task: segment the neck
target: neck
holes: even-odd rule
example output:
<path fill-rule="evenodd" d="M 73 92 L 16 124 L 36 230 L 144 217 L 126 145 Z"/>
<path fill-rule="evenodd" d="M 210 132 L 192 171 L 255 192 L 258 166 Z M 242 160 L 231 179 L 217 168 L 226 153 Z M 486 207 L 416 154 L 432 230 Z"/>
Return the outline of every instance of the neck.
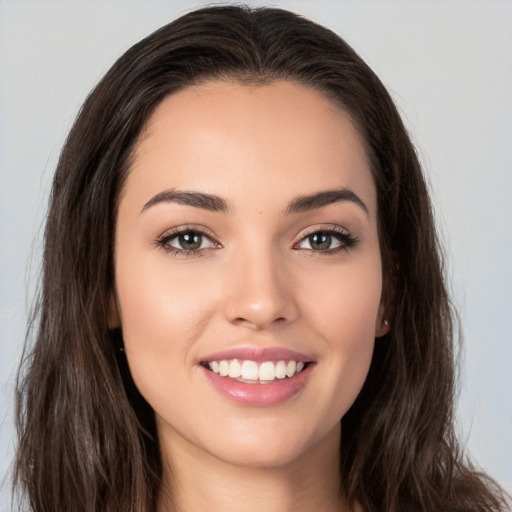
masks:
<path fill-rule="evenodd" d="M 235 466 L 202 451 L 182 438 L 176 439 L 162 447 L 163 460 L 173 461 L 165 465 L 163 485 L 159 501 L 158 512 L 202 512 L 206 510 L 257 512 L 309 512 L 313 510 L 321 510 L 325 512 L 341 512 L 349 509 L 342 505 L 340 494 L 339 461 L 340 429 L 338 428 L 320 442 L 305 452 L 297 459 L 277 467 L 261 467 Z"/>

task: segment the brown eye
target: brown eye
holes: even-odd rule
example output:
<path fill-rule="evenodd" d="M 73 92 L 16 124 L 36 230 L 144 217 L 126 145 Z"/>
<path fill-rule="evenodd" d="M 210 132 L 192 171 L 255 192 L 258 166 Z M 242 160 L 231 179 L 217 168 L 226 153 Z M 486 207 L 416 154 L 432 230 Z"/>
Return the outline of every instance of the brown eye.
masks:
<path fill-rule="evenodd" d="M 202 232 L 188 229 L 189 230 L 178 231 L 172 234 L 166 235 L 158 241 L 158 245 L 167 250 L 177 253 L 190 254 L 207 249 L 218 248 L 219 244 L 213 241 L 209 236 Z"/>
<path fill-rule="evenodd" d="M 303 239 L 299 245 L 300 249 L 306 249 L 316 251 L 329 251 L 341 247 L 344 243 L 344 238 L 346 235 L 325 231 L 318 231 L 313 233 L 312 233 Z"/>
<path fill-rule="evenodd" d="M 179 235 L 172 241 L 170 245 L 177 248 L 185 250 L 195 250 L 200 249 L 203 241 L 203 235 L 196 232 L 187 232 Z"/>
<path fill-rule="evenodd" d="M 333 240 L 330 234 L 323 232 L 319 232 L 313 234 L 308 237 L 309 244 L 312 250 L 327 250 L 333 248 L 331 247 Z M 339 241 L 337 241 L 337 242 L 339 246 Z"/>
<path fill-rule="evenodd" d="M 294 245 L 294 248 L 329 255 L 334 255 L 341 251 L 345 251 L 356 245 L 358 241 L 357 237 L 353 237 L 349 232 L 342 228 L 335 227 L 337 229 L 320 229 L 305 235 L 298 243 Z"/>

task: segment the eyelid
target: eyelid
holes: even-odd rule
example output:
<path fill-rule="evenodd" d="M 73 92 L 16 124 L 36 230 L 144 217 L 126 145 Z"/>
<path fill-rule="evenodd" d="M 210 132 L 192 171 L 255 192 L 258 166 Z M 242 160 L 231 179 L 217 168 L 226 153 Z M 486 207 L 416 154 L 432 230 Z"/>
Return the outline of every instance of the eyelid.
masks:
<path fill-rule="evenodd" d="M 205 226 L 200 224 L 184 224 L 167 229 L 158 236 L 157 240 L 173 235 L 178 235 L 182 233 L 191 232 L 196 232 L 216 241 L 218 237 L 215 234 L 215 233 Z"/>
<path fill-rule="evenodd" d="M 296 239 L 292 246 L 292 249 L 308 251 L 314 253 L 328 255 L 336 254 L 342 251 L 346 251 L 355 246 L 359 242 L 359 238 L 351 234 L 349 230 L 341 226 L 334 224 L 329 224 L 325 225 L 318 225 L 312 226 L 301 232 Z M 299 247 L 308 237 L 317 233 L 324 233 L 337 237 L 340 243 L 338 246 L 331 249 L 321 250 L 317 250 Z"/>
<path fill-rule="evenodd" d="M 296 239 L 302 239 L 315 233 L 320 232 L 332 232 L 344 235 L 350 235 L 350 231 L 342 226 L 335 224 L 318 224 L 320 225 L 315 225 L 307 228 L 298 235 Z"/>
<path fill-rule="evenodd" d="M 155 245 L 169 253 L 179 256 L 196 256 L 204 254 L 204 251 L 215 248 L 219 248 L 223 246 L 218 240 L 215 234 L 205 226 L 202 225 L 186 224 L 171 228 L 165 231 L 154 240 Z M 212 242 L 212 247 L 189 250 L 177 248 L 169 244 L 170 241 L 182 234 L 191 233 L 189 232 L 198 234 L 208 239 Z"/>
<path fill-rule="evenodd" d="M 337 235 L 341 237 L 351 237 L 351 234 L 349 230 L 339 225 L 333 224 L 322 224 L 318 225 L 311 226 L 302 231 L 296 236 L 293 246 L 310 236 L 316 233 L 320 232 L 333 234 Z"/>

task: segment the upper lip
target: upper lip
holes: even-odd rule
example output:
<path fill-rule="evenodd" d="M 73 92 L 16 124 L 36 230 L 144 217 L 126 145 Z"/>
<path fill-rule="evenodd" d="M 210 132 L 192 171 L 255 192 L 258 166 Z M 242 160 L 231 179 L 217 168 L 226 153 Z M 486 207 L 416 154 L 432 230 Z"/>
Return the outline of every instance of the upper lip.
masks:
<path fill-rule="evenodd" d="M 256 361 L 254 362 L 276 361 L 284 360 L 287 361 L 301 361 L 305 363 L 313 361 L 311 357 L 305 354 L 301 353 L 282 347 L 258 347 L 245 346 L 241 347 L 236 347 L 216 352 L 211 354 L 206 357 L 201 359 L 201 362 L 217 361 L 235 359 Z"/>

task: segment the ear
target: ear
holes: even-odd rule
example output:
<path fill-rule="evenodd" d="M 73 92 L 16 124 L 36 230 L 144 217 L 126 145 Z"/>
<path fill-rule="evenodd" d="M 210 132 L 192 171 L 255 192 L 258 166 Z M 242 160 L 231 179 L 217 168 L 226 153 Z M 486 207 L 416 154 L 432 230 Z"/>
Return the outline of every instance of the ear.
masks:
<path fill-rule="evenodd" d="M 108 327 L 110 330 L 122 327 L 121 326 L 121 322 L 117 300 L 114 292 L 112 291 L 109 298 L 108 324 Z"/>
<path fill-rule="evenodd" d="M 380 303 L 376 320 L 375 337 L 379 338 L 389 333 L 391 329 L 391 322 L 394 316 L 394 298 L 395 300 L 394 291 L 394 278 L 396 274 L 393 272 L 393 276 L 387 275 L 384 280 Z"/>
<path fill-rule="evenodd" d="M 377 317 L 377 322 L 375 325 L 375 338 L 379 338 L 385 335 L 391 330 L 391 326 L 388 319 L 386 317 L 384 308 L 381 306 L 379 309 L 379 314 Z"/>
<path fill-rule="evenodd" d="M 376 324 L 375 335 L 376 338 L 380 338 L 389 332 L 391 328 L 389 320 L 386 315 L 386 310 L 385 306 L 383 302 L 381 302 L 378 312 Z"/>
<path fill-rule="evenodd" d="M 391 323 L 394 317 L 395 309 L 395 298 L 396 280 L 398 273 L 399 266 L 398 263 L 398 255 L 393 252 L 385 252 L 389 256 L 383 259 L 387 262 L 383 270 L 383 280 L 380 305 L 379 306 L 376 322 L 375 333 L 375 337 L 379 338 L 389 333 L 391 329 Z"/>

